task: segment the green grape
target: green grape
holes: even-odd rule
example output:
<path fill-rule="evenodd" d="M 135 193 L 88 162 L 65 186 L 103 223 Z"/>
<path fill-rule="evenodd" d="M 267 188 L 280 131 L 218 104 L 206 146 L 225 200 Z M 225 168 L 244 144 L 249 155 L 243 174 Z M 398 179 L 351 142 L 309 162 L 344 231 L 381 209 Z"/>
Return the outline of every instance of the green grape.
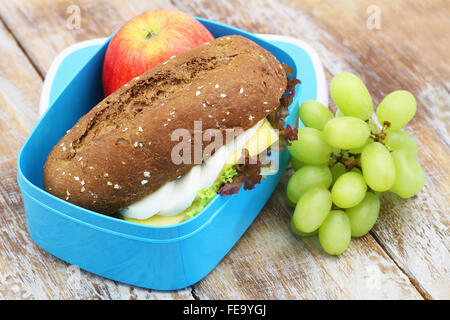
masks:
<path fill-rule="evenodd" d="M 349 151 L 345 150 L 342 150 L 341 155 L 343 158 L 344 159 L 348 161 L 350 163 L 355 159 L 353 155 L 350 155 Z"/>
<path fill-rule="evenodd" d="M 318 229 L 330 211 L 332 204 L 331 194 L 330 194 L 329 190 L 324 187 L 315 187 L 310 189 L 304 193 L 297 203 L 293 217 L 295 227 L 302 232 L 309 233 Z"/>
<path fill-rule="evenodd" d="M 339 109 L 337 109 L 335 117 L 341 117 L 345 116 L 343 112 Z"/>
<path fill-rule="evenodd" d="M 381 192 L 389 190 L 394 184 L 396 172 L 392 158 L 390 153 L 385 146 L 378 142 L 374 142 L 367 145 L 362 151 L 360 160 L 363 174 L 365 181 L 372 190 Z"/>
<path fill-rule="evenodd" d="M 334 118 L 325 125 L 323 132 L 324 140 L 330 145 L 337 148 L 345 150 L 362 147 L 366 143 L 370 135 L 370 129 L 367 123 L 358 118 L 345 116 L 345 117 Z"/>
<path fill-rule="evenodd" d="M 358 173 L 362 175 L 362 173 L 360 169 L 356 167 L 355 167 L 351 169 L 350 172 L 354 172 Z"/>
<path fill-rule="evenodd" d="M 297 158 L 291 157 L 291 164 L 292 168 L 296 171 L 298 170 L 306 164 L 301 161 L 296 159 Z"/>
<path fill-rule="evenodd" d="M 331 84 L 331 95 L 337 106 L 345 115 L 359 118 L 363 120 L 369 119 L 373 113 L 373 104 L 371 96 L 363 82 L 356 75 L 349 73 L 340 73 L 333 78 Z"/>
<path fill-rule="evenodd" d="M 350 221 L 348 217 L 343 210 L 332 210 L 328 215 L 320 227 L 318 233 L 319 237 L 319 241 L 324 251 L 331 255 L 338 255 L 344 252 L 347 248 L 351 240 L 351 228 Z"/>
<path fill-rule="evenodd" d="M 366 145 L 372 142 L 373 140 L 369 137 L 366 141 L 366 143 L 362 144 L 364 145 L 358 148 L 349 149 L 348 152 L 350 152 L 352 154 L 360 154 Z"/>
<path fill-rule="evenodd" d="M 326 188 L 329 188 L 332 182 L 332 175 L 329 168 L 325 165 L 318 166 L 310 165 L 306 165 L 294 173 L 289 180 L 287 186 L 286 195 L 291 203 L 297 203 L 301 196 L 309 189 L 316 186 L 322 186 Z"/>
<path fill-rule="evenodd" d="M 398 195 L 403 198 L 409 198 L 417 194 L 423 187 L 425 183 L 425 177 L 423 169 L 417 161 L 415 155 L 406 150 L 396 150 L 391 153 L 394 164 L 395 165 L 396 175 L 395 181 L 393 185 L 390 190 Z"/>
<path fill-rule="evenodd" d="M 312 231 L 314 232 L 307 233 L 300 231 L 295 225 L 294 220 L 295 219 L 291 218 L 290 226 L 292 231 L 295 235 L 303 237 L 307 237 L 315 235 L 318 233 L 318 230 Z"/>
<path fill-rule="evenodd" d="M 332 177 L 333 177 L 332 184 L 334 184 L 337 179 L 343 174 L 346 172 L 346 168 L 345 165 L 340 162 L 336 162 L 338 163 L 334 164 L 330 171 L 331 171 Z"/>
<path fill-rule="evenodd" d="M 400 130 L 388 130 L 384 141 L 387 146 L 392 150 L 399 150 L 403 149 L 407 150 L 412 153 L 416 158 L 418 153 L 418 148 L 417 143 L 413 136 L 408 133 L 404 131 L 399 129 Z"/>
<path fill-rule="evenodd" d="M 369 135 L 369 137 L 366 142 L 361 147 L 357 148 L 349 149 L 348 151 L 353 154 L 360 154 L 365 146 L 373 141 L 373 140 Z M 374 134 L 379 133 L 379 130 L 377 126 L 371 121 L 368 122 L 370 132 Z"/>
<path fill-rule="evenodd" d="M 310 164 L 323 164 L 328 162 L 331 154 L 333 150 L 332 147 L 327 144 L 323 138 L 322 132 L 314 128 L 309 128 L 305 127 L 298 130 L 298 140 L 293 141 L 292 144 L 288 148 L 293 157 L 305 163 Z"/>
<path fill-rule="evenodd" d="M 329 109 L 320 103 L 314 100 L 310 100 L 303 103 L 300 107 L 299 112 L 299 116 L 301 120 L 305 126 L 314 128 L 319 130 L 323 130 L 323 128 L 327 122 L 333 118 L 333 115 Z"/>
<path fill-rule="evenodd" d="M 285 199 L 287 204 L 291 207 L 295 208 L 296 204 L 297 203 L 292 202 L 287 196 L 287 194 L 285 194 Z"/>
<path fill-rule="evenodd" d="M 357 205 L 353 207 L 346 210 L 346 212 L 350 220 L 351 230 L 351 235 L 354 237 L 359 237 L 363 236 L 369 232 L 372 228 L 376 221 L 378 217 L 380 208 L 380 201 L 378 197 L 373 193 L 367 192 L 363 200 Z"/>
<path fill-rule="evenodd" d="M 367 144 L 363 145 L 363 146 L 359 148 L 349 149 L 349 152 L 353 154 L 360 154 L 365 146 Z"/>
<path fill-rule="evenodd" d="M 333 155 L 335 156 L 339 156 L 341 154 L 341 150 L 338 148 L 333 148 Z"/>
<path fill-rule="evenodd" d="M 395 130 L 399 129 L 408 123 L 414 116 L 417 108 L 416 101 L 414 97 L 410 92 L 403 90 L 397 90 L 387 95 L 382 101 L 379 105 L 377 109 L 377 116 L 378 120 L 381 125 L 385 125 L 385 123 L 389 123 L 388 129 Z"/>
<path fill-rule="evenodd" d="M 339 177 L 333 186 L 331 191 L 332 199 L 333 203 L 342 208 L 349 208 L 354 206 L 358 204 L 364 198 L 367 188 L 367 186 L 362 175 L 356 172 L 346 172 Z"/>

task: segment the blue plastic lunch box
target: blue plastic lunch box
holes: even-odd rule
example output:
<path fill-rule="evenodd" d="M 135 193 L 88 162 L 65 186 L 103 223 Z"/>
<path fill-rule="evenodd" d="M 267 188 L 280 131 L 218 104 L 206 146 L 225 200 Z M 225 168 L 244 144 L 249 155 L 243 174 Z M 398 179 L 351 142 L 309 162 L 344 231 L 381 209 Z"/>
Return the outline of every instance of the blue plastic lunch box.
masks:
<path fill-rule="evenodd" d="M 63 260 L 95 274 L 132 285 L 159 290 L 172 290 L 187 287 L 199 281 L 213 269 L 244 233 L 263 207 L 278 183 L 290 159 L 286 149 L 281 155 L 278 174 L 269 176 L 252 190 L 227 197 L 218 195 L 204 210 L 192 219 L 176 225 L 160 227 L 141 225 L 100 214 L 74 205 L 47 193 L 43 188 L 43 167 L 47 156 L 55 144 L 77 121 L 103 98 L 101 75 L 104 56 L 110 38 L 73 46 L 62 56 L 57 56 L 58 63 L 49 70 L 43 90 L 48 92 L 48 97 L 42 96 L 46 111 L 24 144 L 18 156 L 18 182 L 22 192 L 24 206 L 31 238 L 43 249 Z M 320 62 L 312 49 L 303 43 L 288 42 L 283 37 L 265 35 L 260 37 L 224 24 L 197 18 L 216 37 L 237 34 L 249 38 L 274 54 L 278 60 L 292 66 L 296 75 L 303 83 L 297 86 L 295 99 L 291 106 L 288 121 L 291 125 L 295 124 L 299 103 L 311 99 L 319 99 L 326 104 L 327 95 L 323 85 L 324 77 Z"/>

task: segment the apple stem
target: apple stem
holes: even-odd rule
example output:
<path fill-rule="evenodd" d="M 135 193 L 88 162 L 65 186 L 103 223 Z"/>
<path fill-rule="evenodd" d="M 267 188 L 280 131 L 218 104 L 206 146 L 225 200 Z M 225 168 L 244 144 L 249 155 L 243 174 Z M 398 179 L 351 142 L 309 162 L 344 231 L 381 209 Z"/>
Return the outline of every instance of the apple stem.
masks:
<path fill-rule="evenodd" d="M 146 29 L 144 30 L 148 33 L 147 34 L 145 38 L 145 40 L 147 40 L 151 39 L 156 36 L 158 35 L 158 33 L 152 30 Z"/>

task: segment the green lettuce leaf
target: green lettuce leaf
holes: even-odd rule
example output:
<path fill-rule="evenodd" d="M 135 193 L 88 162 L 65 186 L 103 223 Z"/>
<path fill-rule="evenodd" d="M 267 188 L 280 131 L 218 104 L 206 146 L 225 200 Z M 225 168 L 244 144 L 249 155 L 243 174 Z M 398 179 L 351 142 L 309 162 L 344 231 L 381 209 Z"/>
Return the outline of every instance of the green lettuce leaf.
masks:
<path fill-rule="evenodd" d="M 196 197 L 190 207 L 184 211 L 185 215 L 183 221 L 190 219 L 196 215 L 205 208 L 210 201 L 217 195 L 217 192 L 224 183 L 228 183 L 232 182 L 234 177 L 238 175 L 238 172 L 235 165 L 231 166 L 225 166 L 216 180 L 210 187 L 204 188 L 198 191 Z"/>

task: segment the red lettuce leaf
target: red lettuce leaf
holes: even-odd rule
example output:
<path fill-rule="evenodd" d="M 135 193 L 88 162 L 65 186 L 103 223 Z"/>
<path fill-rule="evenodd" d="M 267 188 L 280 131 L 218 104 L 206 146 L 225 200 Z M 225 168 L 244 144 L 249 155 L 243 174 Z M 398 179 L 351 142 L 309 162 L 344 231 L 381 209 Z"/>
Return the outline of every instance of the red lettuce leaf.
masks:
<path fill-rule="evenodd" d="M 243 152 L 241 157 L 236 165 L 236 170 L 238 171 L 238 175 L 235 176 L 232 181 L 224 184 L 222 186 L 218 191 L 218 193 L 224 196 L 227 196 L 238 193 L 243 184 L 245 190 L 250 190 L 254 188 L 256 184 L 259 184 L 263 176 L 260 174 L 262 165 L 260 159 L 260 154 L 254 157 L 250 157 L 247 149 L 243 149 Z"/>
<path fill-rule="evenodd" d="M 289 107 L 293 101 L 295 94 L 295 89 L 296 85 L 301 83 L 300 79 L 294 78 L 293 69 L 286 64 L 284 62 L 282 65 L 287 74 L 287 86 L 285 91 L 280 101 L 280 107 L 275 110 L 269 115 L 269 119 L 273 127 L 279 131 L 280 136 L 279 147 L 278 151 L 282 152 L 285 146 L 291 145 L 291 141 L 298 140 L 298 128 L 293 128 L 289 125 L 286 125 L 286 119 L 289 115 Z"/>

